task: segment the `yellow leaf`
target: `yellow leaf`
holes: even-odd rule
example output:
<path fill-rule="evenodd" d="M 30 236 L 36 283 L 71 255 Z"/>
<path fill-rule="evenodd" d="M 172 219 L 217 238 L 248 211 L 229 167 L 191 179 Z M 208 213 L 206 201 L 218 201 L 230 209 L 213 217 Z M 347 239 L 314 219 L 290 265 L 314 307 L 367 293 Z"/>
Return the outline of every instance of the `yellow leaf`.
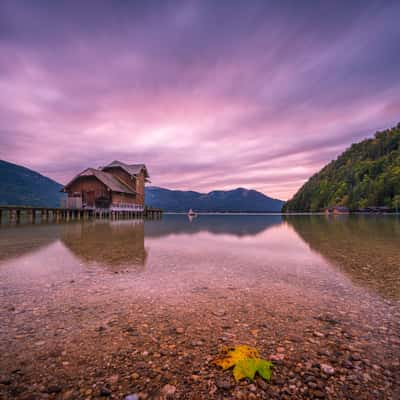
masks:
<path fill-rule="evenodd" d="M 268 381 L 271 379 L 271 375 L 272 373 L 271 369 L 273 365 L 271 362 L 258 358 L 246 358 L 248 359 L 243 359 L 237 362 L 233 370 L 233 374 L 236 381 L 238 381 L 244 378 L 247 378 L 253 381 L 256 373 L 257 373 L 264 379 Z"/>
<path fill-rule="evenodd" d="M 234 366 L 241 360 L 252 358 L 259 358 L 259 352 L 254 348 L 244 345 L 240 345 L 232 348 L 225 349 L 224 354 L 221 358 L 216 359 L 214 362 L 217 365 L 221 367 L 225 370 L 230 368 Z"/>

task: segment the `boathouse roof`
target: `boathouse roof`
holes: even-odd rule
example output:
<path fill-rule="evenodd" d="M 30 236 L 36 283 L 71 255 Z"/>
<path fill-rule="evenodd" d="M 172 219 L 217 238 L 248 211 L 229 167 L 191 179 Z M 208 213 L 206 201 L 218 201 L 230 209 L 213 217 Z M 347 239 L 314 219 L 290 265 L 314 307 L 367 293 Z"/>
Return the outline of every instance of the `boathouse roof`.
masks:
<path fill-rule="evenodd" d="M 127 164 L 117 160 L 115 160 L 101 169 L 107 169 L 105 168 L 119 167 L 121 168 L 131 175 L 138 175 L 143 170 L 145 174 L 145 178 L 149 178 L 150 177 L 146 168 L 145 164 Z"/>
<path fill-rule="evenodd" d="M 136 193 L 130 188 L 111 174 L 97 169 L 92 168 L 88 168 L 83 171 L 77 175 L 65 186 L 63 190 L 64 190 L 70 185 L 77 179 L 81 177 L 89 176 L 93 176 L 97 178 L 101 182 L 111 190 L 116 192 L 132 194 Z"/>

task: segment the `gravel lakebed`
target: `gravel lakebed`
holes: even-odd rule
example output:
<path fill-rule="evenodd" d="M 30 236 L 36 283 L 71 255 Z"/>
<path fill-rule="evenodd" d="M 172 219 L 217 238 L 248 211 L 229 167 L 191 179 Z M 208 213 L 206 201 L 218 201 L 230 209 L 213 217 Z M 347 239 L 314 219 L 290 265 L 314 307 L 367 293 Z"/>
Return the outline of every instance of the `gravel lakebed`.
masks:
<path fill-rule="evenodd" d="M 34 297 L 27 301 L 25 291 L 3 294 L 0 309 L 2 322 L 0 332 L 0 399 L 11 399 L 187 399 L 400 399 L 400 365 L 400 308 L 397 300 L 385 300 L 362 292 L 352 303 L 345 294 L 327 293 L 322 299 L 319 292 L 295 290 L 284 285 L 271 286 L 266 290 L 259 287 L 196 287 L 177 297 L 168 292 L 157 295 L 133 294 L 131 289 L 121 286 L 111 297 L 107 285 L 85 290 L 84 282 L 68 281 L 61 287 L 48 286 L 47 301 Z M 235 382 L 230 371 L 223 371 L 212 363 L 222 348 L 238 344 L 246 344 L 257 347 L 263 357 L 274 362 L 273 377 L 270 383 L 261 380 Z"/>

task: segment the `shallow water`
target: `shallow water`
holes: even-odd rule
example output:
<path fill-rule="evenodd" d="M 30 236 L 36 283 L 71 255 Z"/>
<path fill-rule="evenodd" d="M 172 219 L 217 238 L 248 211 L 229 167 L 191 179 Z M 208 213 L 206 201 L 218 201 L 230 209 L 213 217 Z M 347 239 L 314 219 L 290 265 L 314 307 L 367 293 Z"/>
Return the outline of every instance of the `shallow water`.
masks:
<path fill-rule="evenodd" d="M 95 281 L 99 279 L 107 280 L 111 284 L 123 285 L 135 291 L 143 291 L 159 296 L 168 292 L 168 296 L 178 296 L 198 286 L 228 287 L 232 285 L 243 287 L 271 284 L 288 283 L 295 290 L 306 290 L 335 291 L 339 289 L 350 291 L 355 297 L 360 289 L 384 298 L 400 298 L 400 219 L 392 216 L 347 216 L 336 218 L 327 218 L 323 216 L 300 216 L 282 217 L 278 215 L 240 216 L 202 215 L 191 221 L 184 215 L 166 215 L 163 219 L 154 221 L 130 220 L 119 221 L 39 225 L 26 225 L 0 228 L 0 281 L 8 290 L 15 291 L 35 287 L 40 293 L 40 288 L 68 283 L 70 279 Z M 123 277 L 109 276 L 123 272 Z"/>
<path fill-rule="evenodd" d="M 10 375 L 13 369 L 26 371 L 10 386 L 0 388 L 11 398 L 37 391 L 42 394 L 45 385 L 57 377 L 71 391 L 71 379 L 75 379 L 83 367 L 90 368 L 91 362 L 102 363 L 98 355 L 126 347 L 126 338 L 118 332 L 96 343 L 99 327 L 112 330 L 132 324 L 153 330 L 153 336 L 160 338 L 167 326 L 195 327 L 201 319 L 214 322 L 199 338 L 215 336 L 215 347 L 220 341 L 233 343 L 239 340 L 264 347 L 265 352 L 274 354 L 277 345 L 291 336 L 306 340 L 309 330 L 320 329 L 315 319 L 322 315 L 330 315 L 350 326 L 360 348 L 365 345 L 393 360 L 400 354 L 398 345 L 400 282 L 400 218 L 393 216 L 343 216 L 339 218 L 319 216 L 239 215 L 201 215 L 191 221 L 185 215 L 165 215 L 162 220 L 97 221 L 81 223 L 26 225 L 0 228 L 0 332 L 1 370 Z M 148 390 L 161 384 L 143 381 L 135 389 Z M 274 339 L 267 342 L 261 333 L 264 328 Z M 34 374 L 37 367 L 47 371 L 39 378 Z M 226 321 L 237 321 L 227 334 Z M 78 353 L 84 357 L 79 365 L 73 363 Z M 78 397 L 91 397 L 81 387 Z M 128 384 L 124 383 L 119 389 L 121 396 Z M 175 384 L 179 387 L 179 377 L 173 374 Z M 50 355 L 56 350 L 56 361 Z M 188 340 L 197 336 L 188 334 Z"/>

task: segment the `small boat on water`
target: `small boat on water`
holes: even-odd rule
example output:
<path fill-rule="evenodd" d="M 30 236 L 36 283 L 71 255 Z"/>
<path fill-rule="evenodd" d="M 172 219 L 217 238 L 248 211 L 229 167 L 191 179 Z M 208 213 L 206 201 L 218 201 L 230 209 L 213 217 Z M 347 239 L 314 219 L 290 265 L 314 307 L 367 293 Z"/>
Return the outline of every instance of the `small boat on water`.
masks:
<path fill-rule="evenodd" d="M 194 212 L 191 208 L 188 213 L 188 216 L 194 217 L 198 215 L 196 214 L 198 213 Z"/>

